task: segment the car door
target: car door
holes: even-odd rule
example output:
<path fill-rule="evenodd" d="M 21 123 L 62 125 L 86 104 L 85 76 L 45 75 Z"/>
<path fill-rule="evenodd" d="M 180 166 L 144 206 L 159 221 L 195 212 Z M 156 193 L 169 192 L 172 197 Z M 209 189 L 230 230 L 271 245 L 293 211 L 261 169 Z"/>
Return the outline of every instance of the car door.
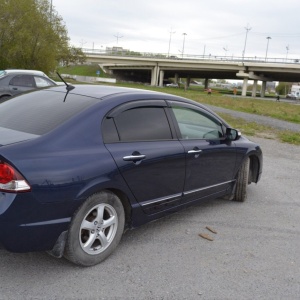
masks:
<path fill-rule="evenodd" d="M 10 91 L 13 96 L 21 93 L 24 92 L 32 90 L 36 88 L 35 83 L 35 82 L 32 75 L 16 75 L 10 80 L 9 87 Z"/>
<path fill-rule="evenodd" d="M 233 176 L 236 160 L 236 148 L 234 143 L 230 142 L 226 139 L 224 134 L 225 128 L 223 124 L 214 116 L 198 107 L 191 105 L 178 102 L 170 102 L 171 108 L 177 129 L 179 138 L 185 150 L 186 158 L 186 177 L 184 189 L 184 195 L 183 202 L 187 202 L 213 195 L 217 196 L 225 193 L 227 189 L 231 187 L 234 181 Z"/>
<path fill-rule="evenodd" d="M 137 101 L 125 104 L 112 111 L 104 120 L 102 126 L 103 136 L 105 144 L 115 161 L 122 175 L 136 199 L 142 207 L 145 213 L 151 214 L 165 210 L 179 205 L 182 197 L 185 175 L 185 155 L 183 146 L 178 140 L 174 138 L 174 130 L 170 124 L 167 117 L 166 102 L 162 100 L 156 101 Z"/>

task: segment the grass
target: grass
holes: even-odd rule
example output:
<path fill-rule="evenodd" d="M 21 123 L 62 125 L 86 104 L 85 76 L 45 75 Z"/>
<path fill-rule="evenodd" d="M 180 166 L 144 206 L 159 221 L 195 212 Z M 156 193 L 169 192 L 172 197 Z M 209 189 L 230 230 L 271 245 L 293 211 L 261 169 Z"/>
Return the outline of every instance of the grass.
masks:
<path fill-rule="evenodd" d="M 300 124 L 300 105 L 295 105 L 288 103 L 272 101 L 248 98 L 246 99 L 239 97 L 212 97 L 212 99 L 206 99 L 209 97 L 199 97 L 199 99 L 193 99 L 200 102 L 222 107 L 238 111 L 270 117 L 294 123 Z"/>
<path fill-rule="evenodd" d="M 230 115 L 222 113 L 219 113 L 220 116 L 234 128 L 238 129 L 246 136 L 253 136 L 260 137 L 268 139 L 274 139 L 278 140 L 282 142 L 296 145 L 300 145 L 300 136 L 299 132 L 297 132 L 286 130 L 279 130 L 269 126 L 259 124 L 255 122 L 247 122 L 247 120 L 240 118 L 235 118 Z"/>
<path fill-rule="evenodd" d="M 71 65 L 73 66 L 63 67 L 58 67 L 57 70 L 60 74 L 66 74 L 84 76 L 103 77 L 107 77 L 107 76 L 98 65 Z M 100 71 L 100 75 L 98 76 L 96 72 L 99 71 Z"/>
<path fill-rule="evenodd" d="M 298 124 L 300 124 L 300 105 L 294 105 L 290 103 L 280 102 L 273 101 L 269 100 L 264 100 L 252 98 L 247 98 L 236 96 L 225 96 L 217 91 L 210 96 L 205 93 L 198 90 L 190 89 L 184 92 L 184 89 L 172 88 L 163 88 L 147 86 L 143 85 L 131 84 L 123 84 L 123 83 L 119 85 L 153 90 L 172 94 L 188 98 L 200 103 L 208 104 L 233 110 L 238 111 L 270 117 Z"/>

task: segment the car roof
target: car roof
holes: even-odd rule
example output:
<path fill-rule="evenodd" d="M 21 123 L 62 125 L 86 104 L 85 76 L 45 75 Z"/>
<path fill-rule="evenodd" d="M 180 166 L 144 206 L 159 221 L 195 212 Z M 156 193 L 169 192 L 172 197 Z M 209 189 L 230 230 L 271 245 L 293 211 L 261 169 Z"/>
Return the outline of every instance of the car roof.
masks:
<path fill-rule="evenodd" d="M 99 100 L 105 100 L 109 102 L 114 98 L 120 95 L 127 96 L 124 98 L 125 102 L 127 97 L 131 97 L 133 96 L 132 100 L 145 99 L 149 99 L 149 95 L 151 98 L 151 100 L 162 100 L 179 101 L 198 106 L 216 116 L 219 118 L 211 109 L 204 105 L 200 103 L 187 98 L 162 92 L 133 88 L 104 85 L 78 84 L 76 84 L 71 86 L 75 87 L 68 92 L 65 85 L 59 85 L 46 88 L 41 91 L 46 93 L 47 91 L 54 92 L 61 92 L 66 94 L 74 95 L 78 95 L 95 98 Z"/>
<path fill-rule="evenodd" d="M 121 95 L 132 96 L 136 99 L 140 97 L 144 99 L 151 97 L 152 100 L 158 99 L 161 100 L 163 99 L 168 100 L 177 100 L 181 101 L 201 107 L 206 110 L 214 114 L 208 107 L 198 102 L 196 102 L 190 99 L 175 95 L 162 92 L 160 92 L 135 88 L 122 87 L 106 85 L 77 84 L 74 84 L 72 89 L 67 93 L 67 89 L 66 85 L 60 85 L 48 87 L 42 90 L 44 92 L 50 91 L 51 92 L 60 92 L 64 93 L 96 98 L 97 99 L 110 101 L 113 97 Z"/>
<path fill-rule="evenodd" d="M 48 77 L 44 72 L 37 70 L 18 69 L 8 69 L 4 70 L 0 70 L 0 75 L 15 74 L 15 73 L 22 74 L 31 74 L 43 76 Z"/>
<path fill-rule="evenodd" d="M 122 87 L 102 85 L 92 85 L 86 84 L 82 85 L 80 84 L 71 85 L 75 88 L 68 93 L 70 94 L 81 95 L 101 99 L 107 96 L 110 96 L 118 94 L 130 94 L 155 95 L 167 95 L 165 94 L 153 91 Z M 44 91 L 67 92 L 66 86 L 64 85 L 61 85 L 57 86 L 51 87 L 44 89 Z"/>

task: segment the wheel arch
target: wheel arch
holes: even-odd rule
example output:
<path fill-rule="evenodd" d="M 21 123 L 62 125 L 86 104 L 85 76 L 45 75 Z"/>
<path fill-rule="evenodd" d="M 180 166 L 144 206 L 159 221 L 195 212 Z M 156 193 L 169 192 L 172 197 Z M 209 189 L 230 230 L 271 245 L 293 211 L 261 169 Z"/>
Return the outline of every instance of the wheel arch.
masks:
<path fill-rule="evenodd" d="M 250 184 L 252 182 L 256 183 L 258 182 L 260 166 L 260 162 L 258 157 L 256 155 L 252 154 L 253 155 L 249 155 L 250 163 L 249 171 L 250 171 L 248 180 L 248 184 Z"/>
<path fill-rule="evenodd" d="M 131 227 L 132 215 L 132 205 L 129 197 L 125 191 L 117 187 L 109 187 L 105 185 L 97 185 L 99 186 L 94 186 L 91 188 L 85 190 L 85 191 L 81 193 L 79 198 L 84 199 L 81 204 L 87 200 L 89 196 L 90 196 L 94 194 L 107 191 L 111 192 L 117 196 L 120 199 L 124 209 L 125 215 L 125 224 L 126 228 Z"/>
<path fill-rule="evenodd" d="M 7 99 L 11 98 L 13 96 L 9 94 L 4 94 L 0 96 L 0 103 Z"/>
<path fill-rule="evenodd" d="M 118 189 L 113 188 L 110 188 L 102 190 L 105 191 L 109 191 L 115 194 L 121 201 L 124 209 L 125 215 L 125 229 L 131 227 L 131 223 L 132 207 L 130 203 L 129 199 L 126 194 L 122 191 Z"/>
<path fill-rule="evenodd" d="M 103 191 L 109 191 L 116 195 L 120 199 L 124 209 L 125 215 L 125 227 L 131 227 L 132 219 L 132 211 L 134 207 L 138 204 L 135 198 L 126 184 L 123 179 L 119 175 L 117 178 L 117 184 L 116 182 L 112 184 L 110 178 L 105 176 L 92 182 L 86 186 L 77 194 L 76 198 L 81 200 L 82 203 L 85 202 L 88 197 L 94 194 L 99 193 Z"/>

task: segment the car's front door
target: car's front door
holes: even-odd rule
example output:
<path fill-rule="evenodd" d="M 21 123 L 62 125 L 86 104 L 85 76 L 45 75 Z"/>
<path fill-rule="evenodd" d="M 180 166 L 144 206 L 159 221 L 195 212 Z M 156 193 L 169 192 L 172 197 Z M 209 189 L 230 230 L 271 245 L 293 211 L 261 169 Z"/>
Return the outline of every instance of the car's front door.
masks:
<path fill-rule="evenodd" d="M 213 195 L 218 196 L 224 194 L 227 189 L 232 187 L 234 181 L 233 176 L 236 160 L 236 148 L 234 144 L 225 139 L 224 130 L 224 125 L 215 117 L 211 114 L 193 105 L 171 102 L 171 110 L 173 113 L 180 141 L 184 147 L 186 155 L 186 177 L 184 189 L 184 196 L 183 201 L 187 202 Z"/>
<path fill-rule="evenodd" d="M 118 108 L 107 116 L 103 122 L 102 129 L 105 143 L 107 148 L 113 157 L 122 175 L 135 197 L 146 213 L 150 214 L 162 211 L 173 207 L 179 205 L 182 197 L 185 175 L 185 155 L 183 146 L 178 140 L 173 138 L 172 130 L 167 117 L 166 105 L 165 101 L 140 101 L 129 104 L 126 104 Z"/>

